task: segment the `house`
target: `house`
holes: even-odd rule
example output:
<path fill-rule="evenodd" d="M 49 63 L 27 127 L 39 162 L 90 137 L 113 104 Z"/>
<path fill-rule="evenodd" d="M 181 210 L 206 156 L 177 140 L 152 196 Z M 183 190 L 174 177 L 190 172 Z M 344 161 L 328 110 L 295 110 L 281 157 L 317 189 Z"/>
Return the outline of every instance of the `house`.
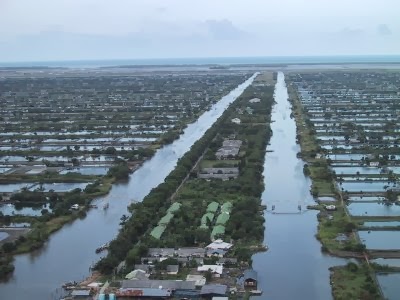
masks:
<path fill-rule="evenodd" d="M 206 256 L 209 257 L 216 257 L 223 258 L 227 251 L 222 249 L 208 249 L 206 253 Z"/>
<path fill-rule="evenodd" d="M 216 249 L 227 250 L 231 248 L 234 245 L 229 243 L 223 242 L 223 240 L 222 239 L 218 239 L 216 240 L 207 246 L 206 245 L 206 249 Z"/>
<path fill-rule="evenodd" d="M 219 296 L 225 296 L 227 292 L 228 288 L 226 285 L 216 284 L 207 284 L 209 285 L 204 285 L 201 289 L 200 294 L 202 297 L 206 297 L 211 299 L 212 297 Z"/>
<path fill-rule="evenodd" d="M 128 273 L 125 277 L 125 279 L 134 280 L 145 280 L 149 277 L 145 274 L 147 273 L 143 270 L 138 269 Z"/>
<path fill-rule="evenodd" d="M 71 295 L 73 298 L 74 299 L 91 299 L 91 291 L 89 290 L 79 289 L 77 289 L 72 291 Z"/>
<path fill-rule="evenodd" d="M 258 98 L 257 98 L 253 98 L 248 101 L 251 103 L 258 103 L 262 100 Z"/>
<path fill-rule="evenodd" d="M 336 206 L 334 205 L 326 205 L 325 208 L 326 210 L 331 211 L 335 211 L 336 210 Z"/>
<path fill-rule="evenodd" d="M 200 275 L 194 275 L 189 274 L 186 278 L 186 281 L 193 281 L 195 282 L 195 286 L 198 287 L 204 286 L 206 283 L 206 278 L 204 276 Z"/>
<path fill-rule="evenodd" d="M 166 273 L 170 275 L 177 275 L 179 271 L 179 265 L 167 265 L 166 269 Z"/>
<path fill-rule="evenodd" d="M 211 271 L 214 275 L 216 277 L 220 277 L 220 276 L 223 272 L 223 266 L 219 265 L 202 265 L 204 266 L 199 266 L 197 269 L 198 272 L 206 272 Z"/>
<path fill-rule="evenodd" d="M 166 299 L 171 297 L 172 293 L 173 292 L 169 289 L 153 288 L 121 288 L 116 292 L 116 296 L 119 297 L 139 298 L 141 299 L 145 298 L 154 299 Z"/>
<path fill-rule="evenodd" d="M 78 210 L 79 209 L 79 205 L 77 204 L 75 204 L 71 206 L 71 209 Z"/>
<path fill-rule="evenodd" d="M 193 281 L 171 280 L 123 280 L 121 284 L 121 288 L 124 289 L 142 289 L 147 288 L 164 289 L 177 290 L 175 289 L 184 290 L 190 290 L 195 289 L 195 282 Z"/>
<path fill-rule="evenodd" d="M 150 273 L 152 268 L 152 266 L 151 265 L 141 264 L 135 264 L 134 267 L 135 270 L 142 270 L 147 273 Z"/>
<path fill-rule="evenodd" d="M 244 287 L 247 288 L 252 288 L 256 289 L 257 287 L 257 273 L 252 269 L 248 269 L 243 272 Z"/>

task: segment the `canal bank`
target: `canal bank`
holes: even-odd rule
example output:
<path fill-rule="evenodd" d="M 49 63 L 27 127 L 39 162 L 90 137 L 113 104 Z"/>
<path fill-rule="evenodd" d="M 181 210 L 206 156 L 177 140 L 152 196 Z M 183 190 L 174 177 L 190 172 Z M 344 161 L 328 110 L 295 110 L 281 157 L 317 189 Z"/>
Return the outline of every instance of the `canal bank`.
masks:
<path fill-rule="evenodd" d="M 296 156 L 300 149 L 296 142 L 296 124 L 290 117 L 291 111 L 284 75 L 280 71 L 275 89 L 275 104 L 272 116 L 273 122 L 271 126 L 273 133 L 264 164 L 264 172 L 265 190 L 262 196 L 263 205 L 267 205 L 264 241 L 269 246 L 269 251 L 253 255 L 253 268 L 259 273 L 258 288 L 263 290 L 263 297 L 274 299 L 332 299 L 329 277 L 329 267 L 345 264 L 345 260 L 328 256 L 321 253 L 321 245 L 315 238 L 318 224 L 316 211 L 307 211 L 305 206 L 315 204 L 310 192 L 311 181 L 303 175 L 303 161 Z"/>
<path fill-rule="evenodd" d="M 140 202 L 154 187 L 163 182 L 165 178 L 175 167 L 178 159 L 184 155 L 190 148 L 221 115 L 226 108 L 251 84 L 255 77 L 254 75 L 223 98 L 197 120 L 186 128 L 180 138 L 169 145 L 159 150 L 152 159 L 145 163 L 141 168 L 131 175 L 128 184 L 115 184 L 108 195 L 95 200 L 92 204 L 99 205 L 109 203 L 109 209 L 105 211 L 101 210 L 91 210 L 85 219 L 77 221 L 65 227 L 52 236 L 48 243 L 37 252 L 29 254 L 16 256 L 15 261 L 15 269 L 13 277 L 6 283 L 0 284 L 0 295 L 5 298 L 12 299 L 56 299 L 55 294 L 50 293 L 65 282 L 73 280 L 80 280 L 89 274 L 89 267 L 102 256 L 94 252 L 96 248 L 114 238 L 119 230 L 120 217 L 124 214 L 128 214 L 127 207 L 132 199 Z"/>

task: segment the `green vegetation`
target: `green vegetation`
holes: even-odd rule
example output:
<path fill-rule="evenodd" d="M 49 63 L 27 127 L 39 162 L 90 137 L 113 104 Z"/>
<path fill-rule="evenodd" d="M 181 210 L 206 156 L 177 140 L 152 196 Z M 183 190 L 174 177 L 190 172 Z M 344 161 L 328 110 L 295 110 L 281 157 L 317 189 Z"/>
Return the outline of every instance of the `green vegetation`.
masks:
<path fill-rule="evenodd" d="M 367 265 L 363 264 L 349 263 L 345 266 L 331 268 L 331 277 L 332 291 L 334 299 L 341 300 L 356 299 L 375 300 L 382 299 L 379 291 Z"/>
<path fill-rule="evenodd" d="M 7 249 L 8 246 L 5 246 L 7 243 L 3 245 L 1 250 L 0 251 L 1 253 L 2 251 L 0 258 L 0 280 L 7 278 L 14 270 L 14 267 L 12 263 L 12 257 L 6 253 L 9 253 Z"/>
<path fill-rule="evenodd" d="M 120 261 L 125 260 L 128 267 L 138 261 L 148 247 L 168 247 L 204 245 L 210 241 L 211 232 L 206 226 L 213 226 L 217 236 L 223 234 L 225 239 L 235 239 L 234 243 L 239 246 L 233 250 L 237 257 L 249 263 L 252 251 L 249 245 L 259 245 L 264 235 L 264 220 L 260 206 L 260 197 L 264 188 L 262 174 L 266 146 L 271 134 L 269 126 L 271 112 L 273 101 L 273 85 L 265 85 L 251 86 L 235 101 L 206 133 L 192 147 L 178 162 L 177 166 L 167 177 L 164 182 L 150 192 L 141 203 L 134 204 L 130 208 L 134 215 L 126 221 L 117 238 L 110 243 L 108 255 L 97 263 L 96 268 L 107 275 L 113 270 Z M 238 161 L 240 169 L 240 175 L 237 179 L 225 181 L 196 179 L 196 174 L 192 172 L 193 166 L 202 154 L 208 161 L 215 160 L 213 154 L 221 145 L 223 138 L 234 136 L 243 142 Z M 172 204 L 171 197 L 189 173 L 189 179 L 183 186 L 173 200 L 183 205 L 176 211 L 166 227 L 161 227 L 160 221 L 167 213 L 168 207 Z M 222 225 L 212 224 L 211 217 L 206 219 L 201 229 L 202 218 L 207 212 L 218 215 L 227 214 L 229 221 L 224 217 L 220 217 L 220 222 L 226 224 L 222 233 Z M 245 118 L 239 112 L 248 106 L 254 109 L 254 113 L 246 117 L 246 121 L 239 125 L 231 122 L 232 118 Z M 261 98 L 261 103 L 248 103 L 254 97 Z M 231 209 L 230 217 L 226 212 Z M 217 210 L 221 204 L 221 213 Z M 221 163 L 216 161 L 209 164 Z"/>

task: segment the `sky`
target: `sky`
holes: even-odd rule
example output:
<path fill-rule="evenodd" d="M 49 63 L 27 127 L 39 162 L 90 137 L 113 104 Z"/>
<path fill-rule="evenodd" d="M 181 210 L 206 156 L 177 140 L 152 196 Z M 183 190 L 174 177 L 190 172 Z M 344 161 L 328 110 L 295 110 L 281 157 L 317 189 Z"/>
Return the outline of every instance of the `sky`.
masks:
<path fill-rule="evenodd" d="M 400 54 L 400 2 L 395 0 L 222 0 L 36 0 L 0 0 L 0 62 L 29 61 L 121 59 L 183 58 L 194 57 L 243 57 L 258 56 L 373 55 Z"/>

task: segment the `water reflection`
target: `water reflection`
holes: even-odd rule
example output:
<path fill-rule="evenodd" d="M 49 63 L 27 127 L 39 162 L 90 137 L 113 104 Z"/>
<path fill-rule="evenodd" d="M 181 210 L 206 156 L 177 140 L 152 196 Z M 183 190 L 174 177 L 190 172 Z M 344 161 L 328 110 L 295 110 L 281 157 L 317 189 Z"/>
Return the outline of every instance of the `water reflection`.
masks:
<path fill-rule="evenodd" d="M 276 104 L 272 116 L 273 121 L 272 126 L 273 134 L 268 149 L 275 152 L 267 152 L 264 168 L 265 190 L 262 196 L 262 201 L 270 208 L 275 205 L 274 214 L 270 213 L 265 214 L 266 221 L 265 242 L 269 247 L 268 252 L 258 254 L 253 256 L 253 267 L 258 272 L 259 286 L 263 291 L 262 299 L 332 299 L 329 278 L 329 266 L 343 264 L 344 260 L 323 255 L 320 250 L 321 245 L 315 238 L 317 227 L 316 211 L 310 211 L 298 215 L 298 204 L 304 210 L 306 205 L 314 203 L 309 191 L 311 182 L 303 176 L 303 162 L 295 156 L 300 150 L 295 142 L 296 134 L 296 129 L 294 121 L 288 117 L 291 112 L 283 73 L 279 73 L 275 91 Z"/>

